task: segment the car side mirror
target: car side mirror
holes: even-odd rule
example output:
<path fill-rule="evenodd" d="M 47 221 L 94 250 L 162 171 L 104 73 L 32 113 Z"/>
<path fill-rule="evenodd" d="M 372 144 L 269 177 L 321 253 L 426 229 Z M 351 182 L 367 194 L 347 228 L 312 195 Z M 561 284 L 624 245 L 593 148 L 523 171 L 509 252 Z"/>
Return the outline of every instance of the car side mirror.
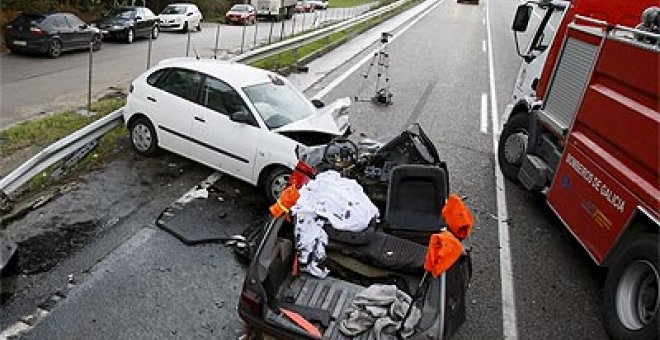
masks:
<path fill-rule="evenodd" d="M 235 122 L 244 124 L 248 124 L 250 123 L 250 119 L 249 115 L 246 111 L 242 110 L 238 111 L 237 111 L 230 114 L 230 119 Z"/>
<path fill-rule="evenodd" d="M 322 108 L 326 105 L 321 100 L 317 99 L 312 99 L 311 101 L 314 106 L 318 109 Z"/>
<path fill-rule="evenodd" d="M 194 15 L 192 14 L 194 13 L 190 12 L 185 15 L 189 16 Z"/>
<path fill-rule="evenodd" d="M 135 20 L 141 20 L 144 19 L 140 16 L 137 16 L 136 15 Z"/>
<path fill-rule="evenodd" d="M 532 6 L 526 4 L 522 4 L 518 6 L 513 22 L 512 26 L 512 30 L 516 32 L 526 32 L 530 19 L 532 10 Z"/>
<path fill-rule="evenodd" d="M 88 27 L 88 25 L 86 24 L 83 24 L 79 25 L 79 28 L 82 29 L 87 29 Z"/>

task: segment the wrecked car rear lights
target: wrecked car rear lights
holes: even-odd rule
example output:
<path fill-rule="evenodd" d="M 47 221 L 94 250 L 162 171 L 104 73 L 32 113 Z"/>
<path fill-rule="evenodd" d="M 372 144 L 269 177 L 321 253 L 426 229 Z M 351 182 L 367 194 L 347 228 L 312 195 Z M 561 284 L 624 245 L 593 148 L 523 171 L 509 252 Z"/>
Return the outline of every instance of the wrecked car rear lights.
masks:
<path fill-rule="evenodd" d="M 289 184 L 299 188 L 315 177 L 317 173 L 317 170 L 303 161 L 299 161 L 296 165 L 291 177 L 290 176 Z"/>

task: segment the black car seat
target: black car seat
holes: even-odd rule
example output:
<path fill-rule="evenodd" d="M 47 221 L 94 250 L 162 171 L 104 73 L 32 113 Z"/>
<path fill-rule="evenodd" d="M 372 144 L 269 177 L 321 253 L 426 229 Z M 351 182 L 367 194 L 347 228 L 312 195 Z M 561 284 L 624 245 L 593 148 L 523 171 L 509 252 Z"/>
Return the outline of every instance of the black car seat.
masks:
<path fill-rule="evenodd" d="M 439 232 L 445 225 L 441 215 L 442 209 L 448 196 L 449 187 L 447 168 L 434 165 L 400 165 L 393 168 L 390 176 L 384 230 L 388 233 L 418 242 L 426 245 L 431 234 Z"/>

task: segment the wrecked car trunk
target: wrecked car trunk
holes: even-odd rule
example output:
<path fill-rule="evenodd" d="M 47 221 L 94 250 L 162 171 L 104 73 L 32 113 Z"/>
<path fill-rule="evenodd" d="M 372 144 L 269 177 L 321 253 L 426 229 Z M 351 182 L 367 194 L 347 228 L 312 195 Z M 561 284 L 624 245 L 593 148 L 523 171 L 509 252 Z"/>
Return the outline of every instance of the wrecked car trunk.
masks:
<path fill-rule="evenodd" d="M 471 275 L 470 251 L 464 252 L 452 266 L 438 277 L 425 277 L 425 261 L 430 235 L 446 228 L 440 214 L 449 191 L 447 167 L 440 159 L 434 146 L 417 124 L 408 129 L 385 143 L 366 140 L 358 143 L 338 138 L 327 145 L 297 150 L 299 159 L 319 172 L 337 171 L 344 177 L 356 180 L 368 197 L 378 208 L 380 218 L 372 220 L 364 230 L 354 232 L 335 229 L 327 223 L 323 227 L 328 237 L 323 264 L 329 271 L 329 276 L 322 278 L 299 271 L 297 236 L 294 231 L 297 220 L 284 216 L 270 219 L 265 225 L 249 266 L 239 304 L 239 313 L 254 336 L 268 335 L 282 339 L 318 338 L 331 339 L 369 339 L 375 336 L 374 332 L 390 332 L 394 339 L 403 332 L 392 325 L 382 328 L 373 327 L 353 336 L 346 335 L 347 319 L 357 296 L 363 298 L 368 289 L 378 288 L 382 285 L 410 296 L 419 311 L 415 320 L 415 326 L 406 334 L 408 339 L 448 339 L 465 320 L 465 294 Z M 392 320 L 408 322 L 408 318 L 396 313 L 392 310 Z M 312 325 L 306 329 L 306 321 Z"/>

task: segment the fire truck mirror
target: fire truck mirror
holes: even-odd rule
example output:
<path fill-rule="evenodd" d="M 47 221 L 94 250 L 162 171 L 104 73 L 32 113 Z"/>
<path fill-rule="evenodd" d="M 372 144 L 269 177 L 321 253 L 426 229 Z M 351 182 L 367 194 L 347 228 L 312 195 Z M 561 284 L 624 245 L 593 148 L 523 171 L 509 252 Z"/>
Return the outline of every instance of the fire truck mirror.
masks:
<path fill-rule="evenodd" d="M 530 19 L 532 10 L 532 6 L 526 4 L 522 4 L 518 6 L 513 22 L 512 26 L 512 30 L 516 32 L 525 32 L 528 26 Z"/>

